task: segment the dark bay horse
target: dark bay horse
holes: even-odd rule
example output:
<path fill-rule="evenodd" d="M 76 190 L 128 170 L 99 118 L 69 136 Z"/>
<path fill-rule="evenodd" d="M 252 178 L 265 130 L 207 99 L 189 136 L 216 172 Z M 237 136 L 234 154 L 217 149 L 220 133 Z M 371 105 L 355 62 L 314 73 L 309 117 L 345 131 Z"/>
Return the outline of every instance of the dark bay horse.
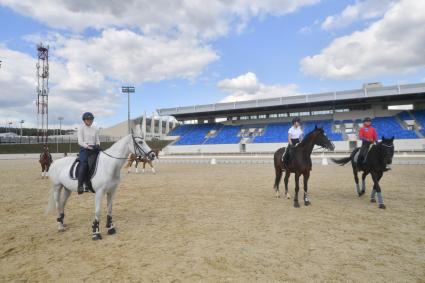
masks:
<path fill-rule="evenodd" d="M 303 175 L 304 185 L 304 203 L 306 206 L 311 205 L 307 195 L 308 181 L 312 167 L 311 154 L 315 145 L 331 150 L 334 150 L 334 146 L 330 140 L 327 137 L 323 129 L 316 126 L 314 130 L 307 134 L 301 142 L 292 148 L 289 163 L 287 169 L 283 162 L 283 155 L 286 149 L 287 148 L 283 147 L 277 150 L 274 155 L 274 160 L 275 174 L 276 174 L 274 187 L 276 192 L 276 196 L 279 197 L 279 185 L 282 176 L 282 172 L 285 171 L 285 177 L 284 179 L 286 196 L 289 200 L 288 185 L 288 181 L 291 173 L 295 173 L 295 188 L 294 207 L 299 207 L 298 197 L 299 187 L 299 179 L 301 175 Z"/>
<path fill-rule="evenodd" d="M 331 158 L 332 161 L 342 166 L 351 161 L 356 187 L 356 191 L 359 197 L 363 195 L 366 190 L 365 179 L 368 174 L 371 174 L 373 182 L 374 183 L 371 195 L 371 202 L 376 203 L 375 194 L 377 194 L 378 198 L 379 208 L 384 209 L 386 208 L 382 198 L 381 189 L 379 182 L 382 177 L 384 172 L 387 171 L 387 165 L 392 163 L 392 159 L 394 154 L 394 145 L 393 143 L 394 137 L 387 139 L 382 136 L 382 140 L 375 145 L 372 145 L 366 158 L 366 162 L 361 164 L 357 164 L 356 156 L 360 148 L 356 148 L 349 157 L 339 159 Z M 359 171 L 363 171 L 362 178 L 362 188 L 360 191 L 358 173 Z"/>
<path fill-rule="evenodd" d="M 50 166 L 52 163 L 52 157 L 49 151 L 48 147 L 44 146 L 44 150 L 43 151 L 40 155 L 39 162 L 41 166 L 42 172 L 42 178 L 48 177 L 48 173 Z"/>

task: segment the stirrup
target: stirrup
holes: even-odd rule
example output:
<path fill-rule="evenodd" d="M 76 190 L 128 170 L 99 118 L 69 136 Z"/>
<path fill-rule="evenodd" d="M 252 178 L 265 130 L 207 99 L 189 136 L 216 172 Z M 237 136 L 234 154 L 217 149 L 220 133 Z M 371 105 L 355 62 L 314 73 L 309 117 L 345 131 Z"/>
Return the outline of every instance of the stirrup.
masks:
<path fill-rule="evenodd" d="M 84 187 L 84 192 L 90 192 L 95 193 L 95 192 L 92 187 L 91 182 L 90 180 L 88 185 L 87 183 Z"/>

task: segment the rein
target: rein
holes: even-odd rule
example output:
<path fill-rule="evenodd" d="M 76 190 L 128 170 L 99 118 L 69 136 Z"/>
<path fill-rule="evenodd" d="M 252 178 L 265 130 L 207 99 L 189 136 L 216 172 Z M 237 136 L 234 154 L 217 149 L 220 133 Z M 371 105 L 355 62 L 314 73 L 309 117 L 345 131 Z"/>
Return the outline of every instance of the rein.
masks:
<path fill-rule="evenodd" d="M 146 153 L 140 146 L 136 141 L 134 136 L 132 134 L 133 144 L 133 145 L 135 153 L 137 152 L 136 149 L 137 149 L 145 155 L 145 157 L 148 157 L 150 153 L 154 152 L 152 150 Z M 103 150 L 101 150 L 99 151 L 110 157 L 114 159 L 125 160 L 123 159 L 127 160 L 129 158 L 127 157 L 123 157 L 125 158 L 120 157 L 116 157 L 109 154 Z"/>

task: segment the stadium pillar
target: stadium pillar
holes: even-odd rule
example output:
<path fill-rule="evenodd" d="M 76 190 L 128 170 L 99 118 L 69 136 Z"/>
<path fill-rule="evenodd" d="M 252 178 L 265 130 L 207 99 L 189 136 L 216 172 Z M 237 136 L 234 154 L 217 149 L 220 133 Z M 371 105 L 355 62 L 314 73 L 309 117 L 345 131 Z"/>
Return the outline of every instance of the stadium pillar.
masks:
<path fill-rule="evenodd" d="M 168 118 L 167 117 L 165 131 L 166 136 L 170 131 L 170 127 L 168 126 L 170 126 L 170 122 Z"/>
<path fill-rule="evenodd" d="M 154 137 L 155 131 L 155 114 L 153 111 L 151 118 L 151 128 L 150 130 L 152 138 Z"/>
<path fill-rule="evenodd" d="M 161 140 L 162 136 L 162 131 L 163 133 L 162 128 L 162 116 L 159 116 L 159 124 L 158 131 L 159 137 Z"/>
<path fill-rule="evenodd" d="M 147 119 L 146 115 L 146 111 L 145 111 L 143 116 L 142 125 L 142 135 L 145 139 L 146 135 L 146 123 L 147 123 L 146 119 Z"/>

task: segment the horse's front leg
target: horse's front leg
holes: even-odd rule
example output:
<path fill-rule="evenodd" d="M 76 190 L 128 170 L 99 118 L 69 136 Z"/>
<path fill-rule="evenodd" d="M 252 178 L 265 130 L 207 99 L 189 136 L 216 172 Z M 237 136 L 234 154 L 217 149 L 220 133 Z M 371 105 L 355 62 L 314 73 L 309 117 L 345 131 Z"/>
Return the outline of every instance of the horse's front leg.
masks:
<path fill-rule="evenodd" d="M 311 204 L 310 199 L 309 201 L 307 190 L 308 192 L 308 182 L 310 174 L 310 173 L 308 170 L 307 172 L 303 174 L 304 191 L 304 202 L 305 206 L 307 206 Z"/>
<path fill-rule="evenodd" d="M 129 160 L 126 166 L 127 170 L 127 173 L 130 173 L 131 172 L 131 168 L 133 161 Z"/>
<path fill-rule="evenodd" d="M 142 171 L 143 175 L 145 173 L 146 161 L 142 161 L 143 165 Z"/>
<path fill-rule="evenodd" d="M 148 162 L 151 168 L 153 174 L 156 174 L 155 168 L 154 167 L 152 161 L 150 161 Z"/>
<path fill-rule="evenodd" d="M 98 240 L 102 239 L 100 232 L 99 225 L 100 214 L 101 204 L 102 200 L 104 196 L 104 192 L 103 189 L 100 189 L 96 191 L 95 198 L 95 218 L 93 222 L 92 229 L 92 239 L 94 240 Z"/>
<path fill-rule="evenodd" d="M 291 198 L 289 193 L 288 190 L 288 185 L 290 174 L 290 172 L 289 171 L 285 171 L 284 183 L 285 187 L 285 195 L 287 199 L 290 199 Z"/>
<path fill-rule="evenodd" d="M 137 174 L 138 172 L 138 167 L 139 161 L 138 160 L 134 161 L 136 162 L 135 166 L 135 170 Z"/>
<path fill-rule="evenodd" d="M 111 235 L 116 233 L 116 230 L 112 222 L 112 205 L 115 193 L 115 190 L 111 191 L 113 192 L 108 192 L 107 195 L 107 220 L 106 227 L 108 230 L 108 234 Z"/>
<path fill-rule="evenodd" d="M 295 175 L 295 192 L 294 203 L 294 207 L 299 208 L 300 206 L 298 200 L 299 187 L 299 183 L 300 173 L 296 172 Z"/>
<path fill-rule="evenodd" d="M 366 172 L 363 172 L 362 177 L 362 187 L 361 194 L 363 195 L 365 193 L 366 189 L 366 176 L 370 173 Z"/>
<path fill-rule="evenodd" d="M 379 182 L 383 174 L 383 172 L 377 172 L 379 173 L 373 172 L 371 173 L 374 184 L 374 190 L 376 191 L 378 199 L 379 208 L 384 209 L 386 208 L 385 204 L 384 204 L 381 192 L 381 188 L 380 187 Z"/>

